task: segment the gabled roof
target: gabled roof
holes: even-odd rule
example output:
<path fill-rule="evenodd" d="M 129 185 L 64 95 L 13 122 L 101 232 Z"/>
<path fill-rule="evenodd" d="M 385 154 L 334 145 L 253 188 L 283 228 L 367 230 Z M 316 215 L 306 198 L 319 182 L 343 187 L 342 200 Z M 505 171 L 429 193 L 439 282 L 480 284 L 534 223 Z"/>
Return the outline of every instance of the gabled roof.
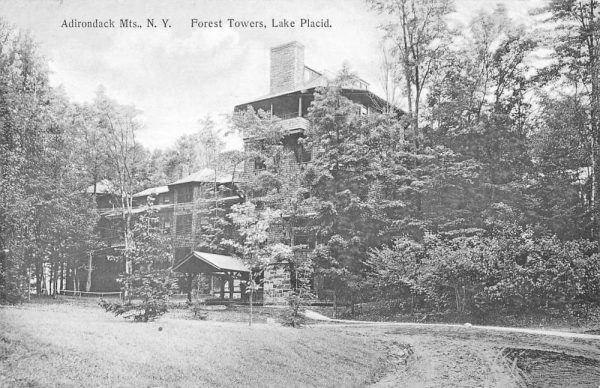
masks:
<path fill-rule="evenodd" d="M 213 183 L 215 182 L 220 183 L 239 182 L 238 176 L 234 177 L 229 173 L 217 173 L 215 178 L 215 171 L 209 168 L 205 168 L 201 170 L 181 179 L 169 184 L 169 186 L 187 183 L 197 182 L 200 183 Z"/>
<path fill-rule="evenodd" d="M 221 255 L 197 251 L 192 252 L 178 263 L 174 265 L 173 270 L 176 271 L 192 265 L 195 260 L 201 265 L 197 268 L 202 268 L 208 272 L 240 272 L 249 273 L 251 269 L 239 259 L 232 256 Z"/>
<path fill-rule="evenodd" d="M 154 187 L 148 188 L 144 190 L 133 195 L 134 198 L 152 195 L 156 195 L 164 193 L 167 193 L 169 190 L 168 186 L 157 186 L 159 187 Z"/>

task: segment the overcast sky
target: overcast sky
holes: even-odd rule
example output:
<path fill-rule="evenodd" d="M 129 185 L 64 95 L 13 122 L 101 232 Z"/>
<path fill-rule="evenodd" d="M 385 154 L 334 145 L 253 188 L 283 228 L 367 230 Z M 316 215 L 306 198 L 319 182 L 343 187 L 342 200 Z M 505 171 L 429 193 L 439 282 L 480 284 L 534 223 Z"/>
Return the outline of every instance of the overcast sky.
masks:
<path fill-rule="evenodd" d="M 29 30 L 49 63 L 51 84 L 55 86 L 62 85 L 73 102 L 90 102 L 98 86 L 103 85 L 110 97 L 123 104 L 134 105 L 142 112 L 140 119 L 145 126 L 137 138 L 151 149 L 168 147 L 180 134 L 196 132 L 199 120 L 209 114 L 215 119 L 231 112 L 235 105 L 269 93 L 269 47 L 295 40 L 305 45 L 305 64 L 316 69 L 337 72 L 345 62 L 364 79 L 371 83 L 371 89 L 378 93 L 378 44 L 382 34 L 378 27 L 382 20 L 376 13 L 370 11 L 363 0 L 185 0 L 181 1 L 151 0 L 128 1 L 122 0 L 93 1 L 89 0 L 0 0 L 0 15 L 18 27 Z M 493 9 L 498 2 L 506 4 L 510 16 L 526 22 L 528 9 L 543 4 L 543 0 L 457 0 L 455 19 L 466 20 L 480 9 Z M 172 28 L 130 28 L 98 29 L 60 28 L 64 20 L 116 20 L 129 18 L 146 26 L 146 19 L 153 18 L 162 26 L 161 19 L 168 19 Z M 329 19 L 332 28 L 230 28 L 225 24 L 228 18 L 239 20 L 261 20 L 270 26 L 271 20 L 309 18 L 314 20 Z M 191 28 L 192 17 L 202 21 L 223 20 L 223 28 Z M 230 147 L 239 147 L 242 141 L 232 138 L 227 140 Z"/>

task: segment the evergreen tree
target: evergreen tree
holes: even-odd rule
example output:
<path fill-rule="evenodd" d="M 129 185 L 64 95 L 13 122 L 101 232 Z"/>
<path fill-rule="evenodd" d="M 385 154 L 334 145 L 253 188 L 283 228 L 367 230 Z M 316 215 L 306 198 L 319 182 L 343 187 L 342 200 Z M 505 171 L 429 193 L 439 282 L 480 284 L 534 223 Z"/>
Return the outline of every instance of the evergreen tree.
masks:
<path fill-rule="evenodd" d="M 162 233 L 156 212 L 149 201 L 146 211 L 133 221 L 130 249 L 123 251 L 124 260 L 131 263 L 131 271 L 123 274 L 119 280 L 128 291 L 125 302 L 118 302 L 112 303 L 102 300 L 100 303 L 102 307 L 118 316 L 122 315 L 126 318 L 131 318 L 137 321 L 148 322 L 167 312 L 169 297 L 177 288 L 177 280 L 169 268 L 172 262 L 172 245 L 170 236 Z"/>
<path fill-rule="evenodd" d="M 428 191 L 431 197 L 423 200 L 424 206 L 430 206 L 425 217 L 432 217 L 432 231 L 448 231 L 483 227 L 486 214 L 493 204 L 501 202 L 524 212 L 527 205 L 526 187 L 528 183 L 525 179 L 532 169 L 527 136 L 532 124 L 532 115 L 527 95 L 533 88 L 526 59 L 536 46 L 535 41 L 522 30 L 511 25 L 504 9 L 500 7 L 490 14 L 482 13 L 474 20 L 463 44 L 457 46 L 447 54 L 443 66 L 432 76 L 435 81 L 428 97 L 428 122 L 425 129 L 427 144 L 433 148 L 444 149 L 437 164 L 441 167 L 433 175 L 434 185 Z"/>
<path fill-rule="evenodd" d="M 553 0 L 543 9 L 549 13 L 546 25 L 552 26 L 553 35 L 542 34 L 546 47 L 551 49 L 554 61 L 540 73 L 540 81 L 556 90 L 563 90 L 563 95 L 557 98 L 565 102 L 562 112 L 566 115 L 573 116 L 569 105 L 576 104 L 577 110 L 573 128 L 580 136 L 580 148 L 589 150 L 585 166 L 590 169 L 589 189 L 589 201 L 592 224 L 591 233 L 594 239 L 600 242 L 600 204 L 598 200 L 600 191 L 600 170 L 598 166 L 600 159 L 600 35 L 599 4 L 597 0 Z M 576 152 L 575 159 L 580 156 Z"/>
<path fill-rule="evenodd" d="M 337 295 L 355 300 L 365 268 L 363 262 L 369 247 L 390 243 L 393 238 L 414 228 L 410 221 L 418 209 L 418 192 L 420 188 L 420 178 L 414 175 L 414 154 L 407 152 L 409 146 L 403 140 L 404 122 L 396 118 L 394 114 L 373 114 L 369 116 L 361 116 L 359 106 L 343 96 L 343 86 L 353 76 L 345 70 L 333 84 L 318 91 L 309 110 L 310 127 L 305 141 L 308 148 L 312 150 L 313 159 L 302 175 L 308 197 L 300 203 L 306 215 L 303 221 L 305 233 L 314 237 L 316 244 L 313 259 L 317 271 L 328 279 L 328 288 L 333 288 Z"/>

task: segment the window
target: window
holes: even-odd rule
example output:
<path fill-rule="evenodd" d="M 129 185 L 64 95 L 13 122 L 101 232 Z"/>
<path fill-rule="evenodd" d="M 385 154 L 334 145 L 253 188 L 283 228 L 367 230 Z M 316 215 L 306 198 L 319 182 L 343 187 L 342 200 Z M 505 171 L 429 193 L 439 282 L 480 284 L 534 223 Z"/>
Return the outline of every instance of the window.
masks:
<path fill-rule="evenodd" d="M 178 188 L 177 193 L 177 203 L 182 203 L 191 202 L 193 198 L 193 187 L 189 186 L 186 186 Z"/>
<path fill-rule="evenodd" d="M 165 217 L 163 220 L 163 229 L 162 227 L 163 233 L 168 234 L 171 232 L 171 217 L 169 216 L 165 216 Z"/>
<path fill-rule="evenodd" d="M 310 162 L 312 158 L 312 154 L 311 150 L 307 149 L 303 144 L 298 144 L 298 145 L 295 150 L 295 154 L 297 162 L 301 164 Z"/>
<path fill-rule="evenodd" d="M 367 116 L 368 114 L 368 108 L 365 106 L 361 104 L 358 108 L 358 113 L 362 116 Z"/>
<path fill-rule="evenodd" d="M 304 231 L 298 230 L 294 230 L 294 245 L 299 246 L 297 245 L 301 245 L 305 246 L 305 249 L 314 249 L 315 247 L 315 241 L 314 236 L 312 236 L 308 233 Z"/>
<path fill-rule="evenodd" d="M 264 160 L 260 158 L 255 158 L 254 163 L 254 170 L 266 170 L 266 164 Z"/>
<path fill-rule="evenodd" d="M 190 214 L 182 214 L 184 215 L 180 215 L 176 216 L 176 234 L 178 235 L 191 233 L 192 225 L 192 215 Z"/>

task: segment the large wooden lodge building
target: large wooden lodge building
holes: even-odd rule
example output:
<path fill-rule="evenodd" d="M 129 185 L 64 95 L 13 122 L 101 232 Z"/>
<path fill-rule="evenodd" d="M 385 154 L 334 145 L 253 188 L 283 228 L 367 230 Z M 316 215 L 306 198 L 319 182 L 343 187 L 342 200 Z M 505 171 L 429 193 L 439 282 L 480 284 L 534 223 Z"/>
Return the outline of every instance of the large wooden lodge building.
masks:
<path fill-rule="evenodd" d="M 241 280 L 247 279 L 249 268 L 238 259 L 223 252 L 210 252 L 199 249 L 202 226 L 207 207 L 217 199 L 221 207 L 226 208 L 242 200 L 237 191 L 245 178 L 255 173 L 261 167 L 254 163 L 246 163 L 241 175 L 217 174 L 212 170 L 205 169 L 164 186 L 148 188 L 134 195 L 135 212 L 142 212 L 149 197 L 154 197 L 154 207 L 158 213 L 162 230 L 171 234 L 174 247 L 173 270 L 189 274 L 200 273 L 203 280 L 197 282 L 200 292 L 216 297 L 228 299 L 244 298 Z M 270 89 L 268 95 L 234 106 L 234 112 L 240 112 L 252 107 L 255 111 L 262 110 L 280 118 L 284 136 L 284 146 L 290 151 L 286 166 L 292 177 L 305 164 L 311 162 L 311 155 L 298 141 L 309 127 L 308 109 L 313 100 L 316 88 L 327 86 L 332 78 L 309 67 L 304 64 L 304 46 L 297 42 L 290 42 L 270 49 Z M 98 207 L 102 217 L 98 225 L 98 231 L 107 248 L 95 253 L 93 260 L 90 292 L 118 291 L 120 287 L 116 280 L 117 275 L 123 271 L 124 264 L 106 259 L 122 246 L 122 231 L 119 227 L 120 210 L 117 196 L 109 181 L 101 181 L 94 188 Z M 293 276 L 285 262 L 269 266 L 264 272 L 262 298 L 265 304 L 284 302 L 286 294 L 294 289 Z M 360 105 L 364 114 L 380 110 L 387 104 L 384 100 L 369 91 L 367 82 L 357 79 L 342 88 L 342 94 Z M 287 241 L 305 241 L 307 236 L 297 236 Z M 80 276 L 80 290 L 85 289 L 85 276 Z M 286 229 L 288 234 L 295 234 L 292 227 Z M 246 147 L 253 139 L 245 138 Z M 214 187 L 219 189 L 215 197 Z"/>

